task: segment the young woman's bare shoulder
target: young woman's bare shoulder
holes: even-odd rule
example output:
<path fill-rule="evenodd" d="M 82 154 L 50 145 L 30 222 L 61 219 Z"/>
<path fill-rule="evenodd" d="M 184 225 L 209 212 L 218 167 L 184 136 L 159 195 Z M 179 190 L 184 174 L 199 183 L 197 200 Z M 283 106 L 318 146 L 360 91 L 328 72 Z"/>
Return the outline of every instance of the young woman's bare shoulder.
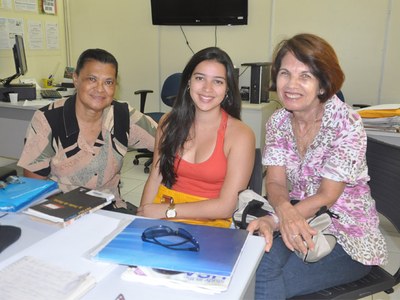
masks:
<path fill-rule="evenodd" d="M 241 140 L 245 139 L 250 141 L 256 138 L 253 131 L 247 124 L 240 120 L 236 119 L 232 117 L 229 117 L 228 122 L 226 135 L 229 139 L 231 137 L 234 139 L 241 139 Z"/>

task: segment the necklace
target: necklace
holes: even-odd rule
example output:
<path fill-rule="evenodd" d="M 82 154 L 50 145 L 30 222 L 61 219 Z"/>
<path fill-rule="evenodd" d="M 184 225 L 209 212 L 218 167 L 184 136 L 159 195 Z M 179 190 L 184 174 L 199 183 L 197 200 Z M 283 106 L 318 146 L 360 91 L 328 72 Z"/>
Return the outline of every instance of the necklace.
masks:
<path fill-rule="evenodd" d="M 303 133 L 301 132 L 300 127 L 298 122 L 296 122 L 295 117 L 292 117 L 292 124 L 293 132 L 296 143 L 299 153 L 302 158 L 304 157 L 310 145 L 311 145 L 319 130 L 320 124 L 322 120 L 323 111 L 323 107 L 321 110 L 317 112 L 315 119 L 313 121 Z"/>

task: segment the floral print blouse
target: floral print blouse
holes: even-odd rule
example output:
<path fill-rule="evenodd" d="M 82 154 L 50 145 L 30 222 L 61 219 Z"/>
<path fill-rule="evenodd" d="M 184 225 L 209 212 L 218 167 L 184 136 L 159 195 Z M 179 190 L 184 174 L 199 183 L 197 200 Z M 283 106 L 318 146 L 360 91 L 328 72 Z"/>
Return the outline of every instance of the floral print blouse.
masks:
<path fill-rule="evenodd" d="M 338 215 L 339 219 L 334 219 L 330 229 L 337 238 L 338 242 L 353 259 L 367 265 L 379 265 L 387 263 L 387 252 L 385 240 L 378 227 L 379 221 L 374 200 L 371 196 L 368 184 L 369 179 L 366 158 L 367 137 L 360 116 L 345 103 L 334 96 L 326 102 L 320 130 L 302 159 L 299 153 L 296 144 L 291 123 L 292 113 L 284 109 L 280 109 L 273 114 L 266 125 L 266 143 L 263 155 L 263 164 L 267 166 L 284 166 L 291 189 L 289 193 L 290 198 L 302 200 L 316 193 L 323 178 L 346 183 L 344 191 L 330 210 Z"/>

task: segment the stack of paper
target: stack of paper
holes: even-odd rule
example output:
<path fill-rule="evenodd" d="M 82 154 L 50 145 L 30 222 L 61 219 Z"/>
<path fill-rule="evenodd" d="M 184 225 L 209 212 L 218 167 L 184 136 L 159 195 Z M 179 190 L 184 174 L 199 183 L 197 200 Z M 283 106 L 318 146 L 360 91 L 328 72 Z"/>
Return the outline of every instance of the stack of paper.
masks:
<path fill-rule="evenodd" d="M 95 286 L 96 281 L 89 273 L 81 274 L 71 271 L 65 269 L 34 257 L 26 256 L 0 270 L 0 284 L 1 298 L 11 300 L 32 299 L 48 299 L 71 300 L 80 298 Z"/>
<path fill-rule="evenodd" d="M 377 105 L 371 106 L 357 110 L 357 111 L 362 117 L 365 128 L 372 130 L 387 131 L 400 132 L 400 104 L 383 104 L 381 105 Z"/>
<path fill-rule="evenodd" d="M 181 289 L 190 290 L 202 293 L 211 294 L 219 293 L 227 290 L 232 276 L 221 276 L 187 272 L 170 272 L 172 273 L 158 271 L 154 269 L 146 267 L 130 267 L 121 275 L 121 279 L 126 281 L 137 282 L 153 285 L 161 285 L 176 289 Z"/>
<path fill-rule="evenodd" d="M 90 214 L 86 218 L 82 218 L 67 228 L 60 230 L 15 254 L 5 260 L 0 260 L 0 299 L 36 300 L 41 299 L 66 299 L 61 297 L 55 297 L 53 289 L 65 291 L 67 299 L 79 299 L 79 294 L 84 293 L 92 287 L 93 281 L 99 282 L 111 273 L 117 266 L 112 264 L 96 263 L 86 257 L 86 253 L 96 245 L 106 236 L 119 227 L 121 220 L 97 214 Z M 76 291 L 78 294 L 68 294 Z M 15 295 L 14 299 L 9 295 Z"/>

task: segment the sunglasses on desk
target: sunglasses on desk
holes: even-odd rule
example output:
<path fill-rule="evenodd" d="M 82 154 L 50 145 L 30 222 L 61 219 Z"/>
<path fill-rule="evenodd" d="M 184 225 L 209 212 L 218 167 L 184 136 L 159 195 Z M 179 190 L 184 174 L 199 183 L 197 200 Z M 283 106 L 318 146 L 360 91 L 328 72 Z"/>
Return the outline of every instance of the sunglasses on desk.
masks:
<path fill-rule="evenodd" d="M 143 231 L 142 236 L 142 241 L 152 243 L 174 250 L 182 250 L 198 252 L 200 248 L 199 242 L 197 241 L 195 237 L 183 228 L 179 228 L 175 230 L 167 226 L 163 225 L 158 225 L 147 228 Z"/>

